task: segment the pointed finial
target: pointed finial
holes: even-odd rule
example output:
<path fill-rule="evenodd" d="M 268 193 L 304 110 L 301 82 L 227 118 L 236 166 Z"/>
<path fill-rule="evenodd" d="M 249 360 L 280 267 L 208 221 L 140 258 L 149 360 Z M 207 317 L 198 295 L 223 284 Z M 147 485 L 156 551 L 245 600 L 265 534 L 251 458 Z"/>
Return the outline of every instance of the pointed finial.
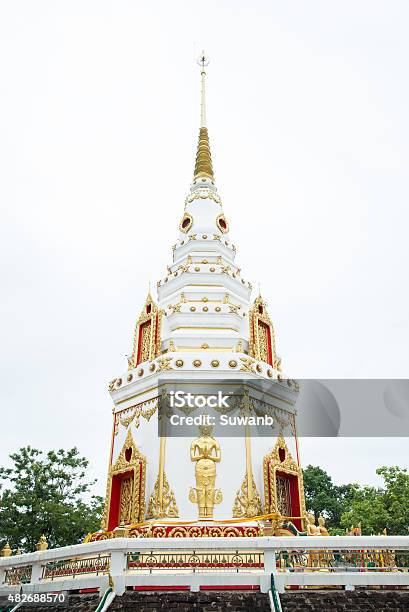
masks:
<path fill-rule="evenodd" d="M 44 551 L 48 549 L 48 543 L 46 539 L 46 537 L 43 533 L 43 535 L 41 535 L 38 542 L 36 546 L 37 551 Z"/>
<path fill-rule="evenodd" d="M 205 67 L 209 64 L 209 60 L 204 51 L 202 53 L 198 58 L 197 62 L 201 68 L 201 109 L 200 126 L 199 139 L 194 174 L 194 182 L 198 179 L 209 179 L 213 182 L 214 178 L 209 141 L 207 128 L 206 113 L 206 93 L 205 82 L 206 74 Z"/>
<path fill-rule="evenodd" d="M 1 552 L 1 556 L 6 557 L 8 557 L 12 555 L 12 551 L 9 542 L 7 541 Z"/>
<path fill-rule="evenodd" d="M 201 66 L 201 119 L 200 128 L 206 128 L 206 107 L 205 86 L 205 79 L 206 75 L 205 68 L 209 63 L 209 59 L 206 57 L 204 50 L 196 62 Z"/>

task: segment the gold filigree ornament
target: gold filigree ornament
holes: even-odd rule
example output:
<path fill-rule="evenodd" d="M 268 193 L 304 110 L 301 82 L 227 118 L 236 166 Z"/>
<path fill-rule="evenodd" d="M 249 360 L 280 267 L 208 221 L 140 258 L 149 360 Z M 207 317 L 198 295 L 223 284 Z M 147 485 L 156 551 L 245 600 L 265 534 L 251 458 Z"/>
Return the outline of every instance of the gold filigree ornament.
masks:
<path fill-rule="evenodd" d="M 102 529 L 107 532 L 111 505 L 112 484 L 114 477 L 119 477 L 123 475 L 121 483 L 121 491 L 124 495 L 120 502 L 120 511 L 121 517 L 131 523 L 137 523 L 143 521 L 145 517 L 145 493 L 146 471 L 146 458 L 140 451 L 133 440 L 131 429 L 128 429 L 126 440 L 118 457 L 114 464 L 110 466 L 108 473 L 106 496 L 104 509 L 102 519 Z M 133 478 L 131 482 L 126 482 L 129 477 Z M 125 504 L 128 499 L 128 505 Z"/>
<path fill-rule="evenodd" d="M 248 482 L 248 478 L 246 473 L 241 486 L 236 493 L 233 509 L 233 518 L 250 518 L 256 516 L 260 516 L 262 513 L 261 499 L 256 486 L 253 475 L 251 475 L 251 488 L 249 496 Z"/>
<path fill-rule="evenodd" d="M 173 369 L 171 365 L 172 357 L 161 357 L 157 362 L 159 370 L 162 371 L 166 371 L 171 370 Z"/>
<path fill-rule="evenodd" d="M 274 328 L 267 311 L 267 306 L 260 295 L 255 299 L 252 307 L 249 311 L 249 355 L 253 357 L 259 361 L 263 361 L 271 364 L 275 369 L 278 359 L 276 353 Z"/>
<path fill-rule="evenodd" d="M 229 226 L 227 221 L 223 214 L 219 214 L 216 220 L 217 228 L 224 234 L 228 232 L 229 230 Z"/>
<path fill-rule="evenodd" d="M 135 420 L 135 427 L 138 428 L 140 424 L 140 416 L 148 421 L 156 411 L 158 406 L 158 398 L 154 398 L 149 400 L 128 408 L 118 413 L 119 419 L 120 424 L 127 429 L 131 423 Z"/>
<path fill-rule="evenodd" d="M 176 518 L 179 516 L 179 512 L 174 493 L 170 486 L 164 471 L 163 475 L 162 492 L 162 499 L 160 499 L 160 476 L 158 476 L 148 503 L 147 518 Z"/>
<path fill-rule="evenodd" d="M 300 517 L 306 516 L 306 509 L 302 469 L 292 457 L 283 437 L 279 436 L 274 447 L 268 454 L 264 456 L 263 463 L 264 491 L 264 514 L 274 513 L 281 514 L 280 507 L 283 497 L 283 484 L 276 478 L 285 475 L 297 478 L 297 485 L 300 510 Z"/>
<path fill-rule="evenodd" d="M 191 228 L 193 224 L 193 218 L 190 214 L 186 213 L 185 213 L 180 223 L 179 227 L 180 231 L 187 234 Z"/>
<path fill-rule="evenodd" d="M 144 306 L 135 327 L 133 349 L 131 357 L 128 360 L 128 369 L 133 369 L 140 363 L 154 359 L 160 355 L 161 339 L 161 327 L 164 311 L 159 309 L 149 292 Z"/>
<path fill-rule="evenodd" d="M 186 197 L 185 201 L 185 205 L 186 205 L 197 199 L 211 199 L 215 201 L 217 203 L 221 205 L 221 200 L 219 196 L 211 190 L 209 189 L 201 189 Z"/>
<path fill-rule="evenodd" d="M 238 314 L 238 310 L 242 307 L 239 305 L 229 304 L 229 312 L 234 314 Z"/>
<path fill-rule="evenodd" d="M 251 358 L 248 358 L 240 357 L 240 361 L 242 362 L 242 366 L 239 371 L 242 371 L 255 372 L 255 360 Z"/>

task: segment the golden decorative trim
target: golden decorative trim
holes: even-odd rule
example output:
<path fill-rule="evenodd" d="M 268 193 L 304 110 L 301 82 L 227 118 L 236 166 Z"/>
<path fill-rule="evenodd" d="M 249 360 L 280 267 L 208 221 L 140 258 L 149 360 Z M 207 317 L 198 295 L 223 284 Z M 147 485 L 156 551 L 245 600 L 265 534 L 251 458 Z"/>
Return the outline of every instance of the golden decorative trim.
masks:
<path fill-rule="evenodd" d="M 207 178 L 214 180 L 209 140 L 208 135 L 208 131 L 206 127 L 201 127 L 200 129 L 194 174 L 194 180 L 201 178 Z"/>
<path fill-rule="evenodd" d="M 175 362 L 176 367 L 180 368 L 183 367 L 184 363 L 182 359 L 177 359 Z"/>
<path fill-rule="evenodd" d="M 251 538 L 264 535 L 264 531 L 262 526 L 257 524 L 252 526 L 240 525 L 236 526 L 232 525 L 189 525 L 190 522 L 173 526 L 167 522 L 165 525 L 155 525 L 150 524 L 142 526 L 135 526 L 130 529 L 127 537 L 137 538 L 142 537 L 167 538 L 176 538 L 193 537 L 197 538 L 208 537 L 217 537 L 221 538 L 240 537 Z M 95 541 L 99 539 L 108 539 L 113 536 L 109 534 L 93 534 L 91 541 Z"/>
<path fill-rule="evenodd" d="M 248 517 L 248 518 L 261 515 L 262 511 L 260 496 L 257 490 L 253 475 L 251 473 L 251 483 L 250 494 L 249 496 L 248 477 L 246 473 L 241 486 L 236 493 L 233 509 L 233 517 L 236 518 Z"/>
<path fill-rule="evenodd" d="M 171 488 L 167 479 L 165 472 L 163 472 L 163 478 L 161 496 L 160 493 L 160 475 L 159 473 L 155 484 L 154 489 L 149 499 L 147 514 L 147 518 L 176 518 L 179 516 L 179 512 L 173 490 Z"/>
<path fill-rule="evenodd" d="M 190 230 L 193 224 L 193 218 L 190 214 L 186 213 L 185 213 L 179 225 L 179 227 L 180 231 L 187 234 L 189 230 Z M 187 221 L 189 223 L 184 223 Z"/>
<path fill-rule="evenodd" d="M 189 194 L 185 199 L 185 206 L 195 200 L 200 199 L 212 199 L 217 203 L 221 205 L 221 200 L 219 196 L 213 190 L 206 188 L 202 188 L 195 191 L 193 194 Z"/>
<path fill-rule="evenodd" d="M 220 231 L 224 234 L 228 233 L 229 229 L 229 225 L 224 215 L 222 214 L 221 214 L 217 216 L 216 221 L 217 226 Z M 222 226 L 223 221 L 225 223 L 225 227 Z"/>
<path fill-rule="evenodd" d="M 127 408 L 116 414 L 118 415 L 120 424 L 127 429 L 131 423 L 135 420 L 135 427 L 138 428 L 140 424 L 140 417 L 145 418 L 148 422 L 154 413 L 155 413 L 158 406 L 158 398 L 154 398 Z"/>
<path fill-rule="evenodd" d="M 255 363 L 254 359 L 250 358 L 248 358 L 240 357 L 240 361 L 242 362 L 242 366 L 239 371 L 242 371 L 255 372 Z"/>
<path fill-rule="evenodd" d="M 196 368 L 197 368 L 201 367 L 202 363 L 201 360 L 197 359 L 196 358 L 193 362 L 193 366 Z"/>
<path fill-rule="evenodd" d="M 172 357 L 161 357 L 157 362 L 159 370 L 162 371 L 166 371 L 171 370 L 173 369 L 171 365 Z"/>
<path fill-rule="evenodd" d="M 219 367 L 220 363 L 219 360 L 213 360 L 211 361 L 211 365 L 214 369 L 215 368 Z"/>
<path fill-rule="evenodd" d="M 236 368 L 238 364 L 239 363 L 235 360 L 230 360 L 228 365 L 229 365 L 230 368 Z"/>

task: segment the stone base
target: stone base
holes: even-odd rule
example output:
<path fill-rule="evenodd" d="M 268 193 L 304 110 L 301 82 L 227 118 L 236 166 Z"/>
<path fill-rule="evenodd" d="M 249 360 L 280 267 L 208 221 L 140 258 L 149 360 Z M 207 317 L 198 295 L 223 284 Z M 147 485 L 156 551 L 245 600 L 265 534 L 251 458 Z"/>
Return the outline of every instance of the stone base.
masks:
<path fill-rule="evenodd" d="M 202 591 L 195 593 L 187 591 L 154 591 L 147 592 L 135 591 L 126 591 L 122 597 L 116 597 L 110 607 L 110 611 L 169 612 L 170 609 L 176 609 L 180 612 L 187 612 L 193 610 L 197 612 L 205 612 L 209 610 L 213 612 L 251 612 L 255 611 L 264 612 L 270 612 L 270 608 L 268 595 L 255 591 L 230 590 L 232 591 Z M 409 591 L 374 591 L 358 590 L 353 592 L 341 591 L 324 591 L 308 592 L 304 591 L 288 592 L 280 596 L 283 612 L 344 612 L 348 610 L 352 612 L 371 611 L 404 612 L 409 610 Z M 99 599 L 96 594 L 69 595 L 68 604 L 68 609 L 83 612 L 94 612 L 98 604 Z M 61 612 L 62 608 L 51 605 L 29 607 L 34 612 Z M 24 606 L 20 608 L 24 612 L 27 608 Z"/>

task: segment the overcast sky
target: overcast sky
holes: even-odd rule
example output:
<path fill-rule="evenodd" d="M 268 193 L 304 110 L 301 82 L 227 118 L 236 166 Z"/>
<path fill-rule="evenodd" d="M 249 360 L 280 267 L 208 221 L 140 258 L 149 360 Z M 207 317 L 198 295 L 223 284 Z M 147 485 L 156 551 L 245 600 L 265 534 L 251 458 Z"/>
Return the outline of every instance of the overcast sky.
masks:
<path fill-rule="evenodd" d="M 76 446 L 90 459 L 99 494 L 104 493 L 112 417 L 107 382 L 127 369 L 125 356 L 131 349 L 134 326 L 151 280 L 154 288 L 170 260 L 192 174 L 199 119 L 199 75 L 195 59 L 203 46 L 212 60 L 208 70 L 208 124 L 217 183 L 244 276 L 260 284 L 275 325 L 278 349 L 285 372 L 295 377 L 407 377 L 409 368 L 408 214 L 409 102 L 408 71 L 409 44 L 407 0 L 237 1 L 34 1 L 4 0 L 0 4 L 0 49 L 1 361 L 1 425 L 0 466 L 6 463 L 8 454 L 26 443 L 44 449 Z M 301 440 L 301 461 L 325 467 L 337 482 L 377 482 L 374 469 L 383 464 L 408 465 L 407 440 Z"/>

